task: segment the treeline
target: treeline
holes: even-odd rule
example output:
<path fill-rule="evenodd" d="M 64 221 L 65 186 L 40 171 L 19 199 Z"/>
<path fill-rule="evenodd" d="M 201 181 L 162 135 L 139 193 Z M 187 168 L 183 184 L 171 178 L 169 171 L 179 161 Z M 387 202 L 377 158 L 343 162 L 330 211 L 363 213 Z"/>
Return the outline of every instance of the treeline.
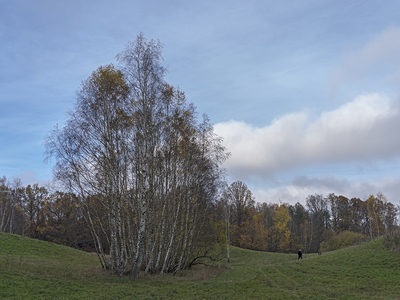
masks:
<path fill-rule="evenodd" d="M 372 239 L 391 232 L 398 227 L 397 221 L 398 209 L 381 193 L 369 196 L 367 200 L 356 198 L 349 199 L 344 196 L 339 196 L 332 193 L 326 196 L 317 194 L 307 196 L 304 206 L 299 202 L 294 205 L 283 203 L 256 203 L 251 192 L 244 183 L 237 181 L 226 188 L 218 205 L 216 227 L 225 230 L 226 235 L 220 235 L 219 241 L 233 244 L 232 245 L 255 250 L 277 252 L 292 252 L 300 248 L 307 252 L 314 252 L 339 248 L 341 243 L 347 244 L 352 241 L 363 239 Z"/>
<path fill-rule="evenodd" d="M 365 200 L 329 194 L 325 197 L 317 194 L 308 196 L 304 206 L 299 203 L 292 205 L 281 203 L 256 203 L 251 192 L 243 182 L 237 181 L 224 189 L 219 198 L 214 199 L 203 212 L 203 227 L 196 237 L 201 241 L 194 247 L 198 252 L 192 256 L 193 260 L 208 255 L 217 248 L 211 245 L 221 244 L 223 250 L 230 245 L 261 251 L 280 252 L 295 252 L 300 248 L 305 252 L 332 250 L 349 245 L 355 241 L 373 239 L 391 232 L 398 228 L 397 218 L 399 210 L 380 193 Z M 95 240 L 85 218 L 84 207 L 77 194 L 58 191 L 49 194 L 46 188 L 36 184 L 23 187 L 18 179 L 11 183 L 4 177 L 0 179 L 0 231 L 12 233 L 57 243 L 86 251 L 96 252 Z M 96 217 L 93 224 L 105 254 L 110 255 L 109 235 L 111 230 L 108 213 L 98 200 L 102 195 L 97 195 L 88 200 L 96 211 Z M 176 243 L 181 243 L 186 239 L 182 223 L 176 233 Z M 145 271 L 149 261 L 145 260 L 141 268 Z M 169 226 L 179 226 L 175 224 L 176 218 L 172 218 Z M 155 234 L 149 225 L 147 232 Z M 159 226 L 159 219 L 153 222 Z M 194 208 L 196 203 L 188 203 Z M 162 247 L 162 243 L 157 243 L 158 247 Z"/>
<path fill-rule="evenodd" d="M 77 196 L 72 193 L 66 193 L 58 191 L 51 193 L 44 187 L 37 184 L 31 185 L 24 187 L 18 179 L 11 183 L 7 181 L 5 176 L 0 179 L 0 231 L 43 240 L 53 242 L 85 251 L 95 251 L 94 242 L 85 222 L 82 210 L 79 206 Z"/>

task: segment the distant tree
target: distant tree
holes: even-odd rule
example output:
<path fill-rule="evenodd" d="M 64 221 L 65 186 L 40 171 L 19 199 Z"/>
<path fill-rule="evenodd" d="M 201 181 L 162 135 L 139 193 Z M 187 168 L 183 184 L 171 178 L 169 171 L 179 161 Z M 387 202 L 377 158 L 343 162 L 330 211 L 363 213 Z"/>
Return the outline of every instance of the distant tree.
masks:
<path fill-rule="evenodd" d="M 309 219 L 308 213 L 304 206 L 301 203 L 297 202 L 294 206 L 290 205 L 288 208 L 289 213 L 290 217 L 289 227 L 293 235 L 294 241 L 297 246 L 296 248 L 301 248 L 305 249 L 305 245 L 307 244 L 304 240 L 304 233 L 306 225 L 306 221 L 307 223 Z"/>
<path fill-rule="evenodd" d="M 275 215 L 274 220 L 274 226 L 270 230 L 269 234 L 270 238 L 270 249 L 274 251 L 281 252 L 288 252 L 294 250 L 294 242 L 292 238 L 290 229 L 289 228 L 290 217 L 289 210 L 289 205 L 281 203 L 278 208 Z"/>
<path fill-rule="evenodd" d="M 253 220 L 255 228 L 255 234 L 253 240 L 253 249 L 256 250 L 263 251 L 267 251 L 268 247 L 268 231 L 265 216 L 265 212 L 259 212 L 261 213 L 256 213 L 253 218 Z"/>
<path fill-rule="evenodd" d="M 268 231 L 266 228 L 265 223 L 264 212 L 260 212 L 253 215 L 252 219 L 248 219 L 242 223 L 240 235 L 237 242 L 238 246 L 243 248 L 261 251 L 267 251 L 268 247 Z"/>
<path fill-rule="evenodd" d="M 316 195 L 311 195 L 306 198 L 306 206 L 308 209 L 310 220 L 310 238 L 309 245 L 307 245 L 307 252 L 314 252 L 318 251 L 319 246 L 323 239 L 323 235 L 325 230 L 329 229 L 330 225 L 330 216 L 328 203 L 328 199 L 318 194 L 314 194 Z"/>
<path fill-rule="evenodd" d="M 379 236 L 383 235 L 385 231 L 385 227 L 383 222 L 384 216 L 384 206 L 383 199 L 379 197 L 379 198 L 372 195 L 371 194 L 367 200 L 367 205 L 369 224 L 369 234 L 371 238 L 379 237 Z"/>
<path fill-rule="evenodd" d="M 252 214 L 255 202 L 253 196 L 251 192 L 248 188 L 246 184 L 240 181 L 234 181 L 228 188 L 227 192 L 227 196 L 230 200 L 233 206 L 234 210 L 234 214 L 237 226 L 240 227 L 242 223 L 249 218 Z"/>
<path fill-rule="evenodd" d="M 368 235 L 372 238 L 378 237 L 391 232 L 396 228 L 397 222 L 397 217 L 398 211 L 392 203 L 388 202 L 386 197 L 380 192 L 376 196 L 370 195 L 366 202 L 367 217 L 367 222 L 366 231 Z"/>
<path fill-rule="evenodd" d="M 366 234 L 368 220 L 367 203 L 358 198 L 352 198 L 350 201 L 351 224 L 351 231 Z"/>
<path fill-rule="evenodd" d="M 246 233 L 243 229 L 243 224 L 247 221 L 252 219 L 254 212 L 254 207 L 255 203 L 254 198 L 251 192 L 248 188 L 246 184 L 240 181 L 236 181 L 229 185 L 226 191 L 226 197 L 233 209 L 233 217 L 237 227 L 234 237 L 234 244 L 239 245 L 242 238 L 241 235 Z M 248 223 L 245 224 L 248 225 Z"/>
<path fill-rule="evenodd" d="M 26 203 L 26 189 L 21 185 L 21 179 L 15 178 L 12 183 L 8 182 L 4 175 L 0 180 L 0 231 L 23 235 L 26 234 L 29 218 Z M 37 222 L 36 215 L 32 213 L 32 229 L 36 226 Z M 37 208 L 32 205 L 31 207 L 34 212 Z M 31 200 L 34 202 L 34 196 Z M 37 185 L 33 186 L 37 189 Z"/>
<path fill-rule="evenodd" d="M 385 214 L 384 220 L 385 228 L 387 233 L 390 233 L 397 229 L 398 224 L 397 223 L 397 216 L 399 211 L 398 210 L 392 203 L 388 202 L 386 202 L 384 207 L 385 211 L 384 216 Z"/>
<path fill-rule="evenodd" d="M 44 215 L 45 196 L 49 193 L 45 187 L 40 187 L 36 184 L 26 186 L 23 196 L 22 203 L 26 219 L 28 232 L 28 236 L 32 238 L 38 238 L 38 227 L 42 226 L 45 220 Z"/>
<path fill-rule="evenodd" d="M 338 232 L 350 230 L 352 223 L 352 218 L 351 203 L 349 199 L 343 196 L 337 196 L 334 194 L 329 194 L 327 197 L 330 203 L 331 208 L 332 220 L 332 226 L 334 230 Z"/>
<path fill-rule="evenodd" d="M 57 191 L 45 197 L 44 210 L 45 221 L 37 229 L 39 239 L 49 241 L 83 250 L 95 250 L 92 242 L 87 240 L 90 236 L 90 232 L 86 230 L 86 226 L 83 215 L 78 205 L 79 201 L 75 194 Z"/>

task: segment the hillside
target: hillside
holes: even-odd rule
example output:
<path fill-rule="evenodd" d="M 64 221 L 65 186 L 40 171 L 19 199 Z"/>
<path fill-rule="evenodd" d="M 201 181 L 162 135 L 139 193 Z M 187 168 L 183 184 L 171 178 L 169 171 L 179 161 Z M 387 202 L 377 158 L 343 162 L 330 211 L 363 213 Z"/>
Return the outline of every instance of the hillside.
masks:
<path fill-rule="evenodd" d="M 375 298 L 400 299 L 400 255 L 391 252 L 384 247 L 382 239 L 336 251 L 325 253 L 321 256 L 305 255 L 303 260 L 297 262 L 295 254 L 282 254 L 258 252 L 235 248 L 231 252 L 231 265 L 223 263 L 210 267 L 199 267 L 195 269 L 178 273 L 175 277 L 168 273 L 164 277 L 152 276 L 143 276 L 137 280 L 126 278 L 118 278 L 100 268 L 97 255 L 83 252 L 59 245 L 8 234 L 0 233 L 0 299 L 167 299 L 243 299 L 247 298 L 260 299 L 367 299 Z"/>

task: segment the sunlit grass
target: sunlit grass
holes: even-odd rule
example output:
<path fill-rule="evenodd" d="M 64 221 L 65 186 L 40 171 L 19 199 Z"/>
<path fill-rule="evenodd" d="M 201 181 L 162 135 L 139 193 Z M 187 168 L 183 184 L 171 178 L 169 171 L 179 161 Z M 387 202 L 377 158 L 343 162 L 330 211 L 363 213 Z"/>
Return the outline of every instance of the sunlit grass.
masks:
<path fill-rule="evenodd" d="M 157 276 L 143 276 L 137 280 L 127 277 L 119 278 L 101 269 L 96 255 L 53 244 L 12 235 L 0 233 L 0 299 L 250 299 L 400 299 L 400 255 L 389 251 L 383 245 L 383 240 L 378 240 L 337 251 L 323 253 L 322 257 L 315 254 L 303 255 L 303 260 L 297 261 L 297 255 L 259 252 L 233 248 L 231 254 L 231 263 L 220 262 L 210 267 L 197 267 L 179 272 L 175 276 L 166 273 L 161 278 Z"/>

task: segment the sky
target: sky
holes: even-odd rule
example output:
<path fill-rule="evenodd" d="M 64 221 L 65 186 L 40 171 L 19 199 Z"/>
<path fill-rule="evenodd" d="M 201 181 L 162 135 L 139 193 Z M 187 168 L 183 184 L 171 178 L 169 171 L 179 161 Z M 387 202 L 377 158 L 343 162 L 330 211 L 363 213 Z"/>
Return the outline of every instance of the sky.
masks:
<path fill-rule="evenodd" d="M 159 39 L 164 45 L 163 54 L 164 64 L 168 69 L 167 82 L 182 89 L 197 108 L 199 115 L 207 114 L 231 155 L 225 166 L 229 182 L 240 180 L 247 184 L 258 202 L 305 203 L 307 195 L 332 193 L 364 199 L 381 191 L 394 205 L 400 203 L 400 1 L 384 1 L 299 0 L 293 1 L 185 1 L 181 0 L 169 1 L 154 0 L 142 1 L 104 1 L 0 0 L 0 175 L 11 179 L 19 177 L 25 185 L 36 183 L 44 185 L 51 181 L 54 162 L 44 163 L 44 140 L 56 124 L 64 125 L 67 110 L 73 108 L 81 82 L 100 66 L 116 62 L 115 56 L 142 31 L 147 39 Z"/>

